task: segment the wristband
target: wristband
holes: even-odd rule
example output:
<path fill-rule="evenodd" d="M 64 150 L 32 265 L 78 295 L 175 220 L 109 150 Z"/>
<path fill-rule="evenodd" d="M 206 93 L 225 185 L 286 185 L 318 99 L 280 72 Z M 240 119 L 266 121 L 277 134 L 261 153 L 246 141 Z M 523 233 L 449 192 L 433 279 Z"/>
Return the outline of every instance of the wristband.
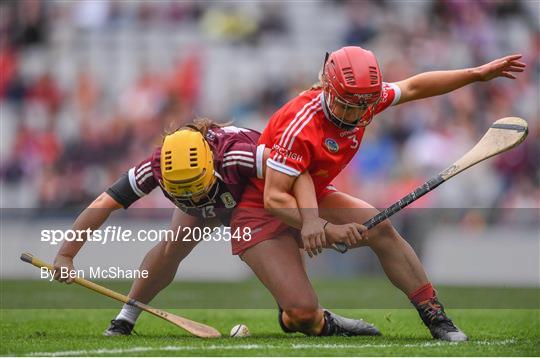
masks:
<path fill-rule="evenodd" d="M 325 230 L 327 225 L 329 222 L 330 221 L 326 221 L 326 222 L 323 226 L 323 230 Z"/>

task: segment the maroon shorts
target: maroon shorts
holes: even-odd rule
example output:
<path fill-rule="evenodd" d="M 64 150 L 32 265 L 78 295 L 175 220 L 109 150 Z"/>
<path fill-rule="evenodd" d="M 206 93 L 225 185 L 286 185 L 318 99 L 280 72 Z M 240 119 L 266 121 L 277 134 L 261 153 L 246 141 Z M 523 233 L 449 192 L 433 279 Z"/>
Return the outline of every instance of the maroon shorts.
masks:
<path fill-rule="evenodd" d="M 242 238 L 231 238 L 232 251 L 233 255 L 240 255 L 248 249 L 256 245 L 261 242 L 283 235 L 291 235 L 296 239 L 300 247 L 302 247 L 300 236 L 300 231 L 285 224 L 279 219 L 267 212 L 262 205 L 262 200 L 253 187 L 248 186 L 240 204 L 238 208 L 234 210 L 231 220 L 231 233 L 239 232 Z M 318 196 L 318 202 L 329 194 L 338 190 L 332 186 L 327 186 Z"/>

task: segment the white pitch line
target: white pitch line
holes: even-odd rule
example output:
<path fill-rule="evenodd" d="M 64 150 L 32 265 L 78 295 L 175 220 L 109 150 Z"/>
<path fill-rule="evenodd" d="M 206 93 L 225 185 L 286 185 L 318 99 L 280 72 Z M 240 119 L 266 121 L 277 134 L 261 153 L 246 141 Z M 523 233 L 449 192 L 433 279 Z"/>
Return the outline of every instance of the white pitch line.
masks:
<path fill-rule="evenodd" d="M 387 344 L 306 344 L 274 345 L 249 344 L 229 345 L 172 346 L 154 347 L 135 347 L 124 349 L 107 349 L 85 350 L 60 351 L 54 352 L 34 352 L 26 354 L 29 356 L 69 356 L 86 355 L 115 354 L 145 352 L 158 351 L 182 351 L 205 350 L 232 350 L 237 349 L 241 350 L 268 349 L 354 349 L 377 348 L 390 348 L 394 347 L 417 348 L 421 348 L 445 346 L 451 346 L 463 344 L 459 342 L 427 342 L 423 343 L 401 344 L 397 343 Z M 508 339 L 500 341 L 471 341 L 464 343 L 469 345 L 494 346 L 513 344 L 516 343 L 516 339 Z"/>
<path fill-rule="evenodd" d="M 434 342 L 430 342 L 410 344 L 401 344 L 397 343 L 385 344 L 364 344 L 360 345 L 342 344 L 318 344 L 314 345 L 306 344 L 292 344 L 292 349 L 303 349 L 307 348 L 326 349 L 335 349 L 364 348 L 387 348 L 396 347 L 417 348 L 434 347 L 463 344 L 463 342 L 449 342 L 438 341 Z M 466 342 L 466 344 L 483 345 L 499 345 L 512 344 L 516 343 L 516 339 L 507 339 L 500 341 L 472 341 Z"/>
<path fill-rule="evenodd" d="M 245 349 L 243 350 L 266 348 L 277 348 L 278 346 L 251 344 L 245 345 L 233 345 L 223 346 L 219 345 L 199 346 L 174 346 L 152 347 L 135 347 L 124 349 L 119 348 L 117 349 L 108 349 L 86 350 L 69 351 L 47 352 L 34 352 L 26 354 L 29 356 L 67 356 L 82 355 L 105 354 L 130 353 L 154 351 L 169 351 L 210 350 L 225 349 L 223 350 L 232 349 Z"/>

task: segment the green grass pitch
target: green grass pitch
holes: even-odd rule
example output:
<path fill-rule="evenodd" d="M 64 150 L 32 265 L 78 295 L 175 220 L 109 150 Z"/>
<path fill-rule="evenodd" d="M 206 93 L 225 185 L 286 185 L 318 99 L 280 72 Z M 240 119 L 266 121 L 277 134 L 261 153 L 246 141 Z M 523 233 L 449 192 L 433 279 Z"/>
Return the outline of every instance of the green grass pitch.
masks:
<path fill-rule="evenodd" d="M 256 282 L 234 283 L 174 283 L 153 303 L 157 308 L 178 307 L 177 299 L 185 300 L 187 308 L 171 308 L 171 312 L 214 326 L 224 334 L 224 338 L 206 340 L 195 338 L 178 328 L 143 312 L 135 329 L 139 334 L 128 337 L 103 337 L 101 334 L 120 307 L 114 301 L 79 287 L 39 281 L 2 281 L 0 332 L 1 338 L 0 355 L 33 355 L 152 356 L 431 356 L 540 356 L 540 289 L 501 288 L 439 287 L 440 296 L 446 297 L 447 311 L 455 321 L 471 338 L 467 343 L 448 343 L 432 340 L 414 310 L 408 307 L 405 299 L 384 280 L 355 280 L 337 281 L 316 281 L 322 304 L 329 308 L 340 307 L 336 312 L 352 317 L 361 317 L 377 325 L 383 333 L 382 337 L 326 338 L 306 337 L 299 334 L 287 335 L 280 331 L 270 295 Z M 252 334 L 249 338 L 227 338 L 229 330 L 237 323 L 247 324 Z M 258 302 L 246 308 L 230 308 L 239 296 Z M 107 283 L 110 287 L 126 293 L 129 283 Z M 379 296 L 379 302 L 359 308 L 358 303 Z M 476 301 L 466 308 L 465 302 L 485 296 L 486 308 Z M 227 303 L 219 308 L 205 308 L 218 301 Z M 198 300 L 208 296 L 221 299 L 215 302 Z M 74 308 L 74 301 L 82 302 L 87 308 Z M 228 302 L 227 295 L 233 298 Z"/>

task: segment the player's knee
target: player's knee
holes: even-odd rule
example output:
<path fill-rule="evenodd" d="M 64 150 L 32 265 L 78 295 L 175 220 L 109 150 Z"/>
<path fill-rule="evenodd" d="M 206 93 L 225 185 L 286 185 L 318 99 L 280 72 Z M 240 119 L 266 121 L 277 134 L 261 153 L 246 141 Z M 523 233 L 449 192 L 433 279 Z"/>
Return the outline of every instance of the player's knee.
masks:
<path fill-rule="evenodd" d="M 158 245 L 160 245 L 160 251 L 162 260 L 170 264 L 174 263 L 178 264 L 190 253 L 194 246 L 188 245 L 184 245 L 184 243 L 178 242 L 162 242 Z"/>
<path fill-rule="evenodd" d="M 301 331 L 305 329 L 308 329 L 317 324 L 321 318 L 321 314 L 318 307 L 314 306 L 315 307 L 309 307 L 293 308 L 284 310 L 285 313 L 296 328 Z"/>
<path fill-rule="evenodd" d="M 397 238 L 397 233 L 391 222 L 387 219 L 382 222 L 369 231 L 369 237 L 377 240 L 373 241 L 382 240 L 393 240 Z"/>
<path fill-rule="evenodd" d="M 388 249 L 399 243 L 399 235 L 389 220 L 385 220 L 374 228 L 369 232 L 369 247 L 374 250 L 377 251 Z"/>

